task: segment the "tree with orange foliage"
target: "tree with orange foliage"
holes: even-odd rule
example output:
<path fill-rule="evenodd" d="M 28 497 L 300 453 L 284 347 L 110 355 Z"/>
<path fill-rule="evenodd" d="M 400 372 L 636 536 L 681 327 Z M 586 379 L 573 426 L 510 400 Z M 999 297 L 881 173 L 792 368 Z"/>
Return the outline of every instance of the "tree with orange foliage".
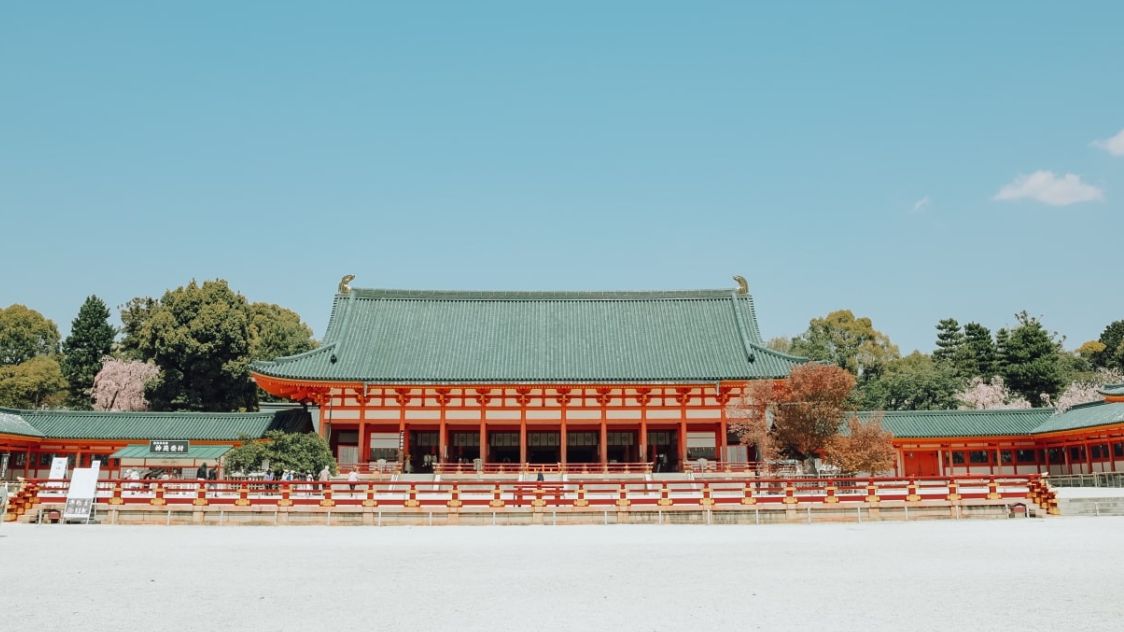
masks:
<path fill-rule="evenodd" d="M 850 409 L 849 399 L 855 384 L 855 378 L 849 372 L 834 365 L 809 363 L 794 368 L 788 379 L 752 382 L 742 397 L 731 404 L 729 414 L 735 421 L 732 426 L 746 444 L 753 443 L 758 446 L 759 457 L 766 460 L 778 454 L 809 461 L 820 455 L 832 438 L 837 435 L 846 412 Z"/>
<path fill-rule="evenodd" d="M 893 435 L 882 427 L 882 416 L 880 412 L 864 422 L 857 416 L 852 416 L 848 422 L 848 432 L 834 437 L 829 441 L 824 450 L 824 460 L 848 474 L 863 472 L 873 474 L 893 470 L 896 464 L 896 452 L 892 444 Z"/>

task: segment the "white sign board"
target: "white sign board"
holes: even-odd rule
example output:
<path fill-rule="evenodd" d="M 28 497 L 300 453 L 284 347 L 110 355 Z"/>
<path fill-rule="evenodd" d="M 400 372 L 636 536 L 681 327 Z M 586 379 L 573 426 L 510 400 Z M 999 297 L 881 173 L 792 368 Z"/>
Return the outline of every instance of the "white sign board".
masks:
<path fill-rule="evenodd" d="M 64 480 L 66 476 L 68 464 L 68 457 L 53 457 L 49 477 L 50 480 Z"/>
<path fill-rule="evenodd" d="M 97 483 L 100 470 L 100 462 L 95 461 L 91 468 L 74 468 L 68 489 L 66 504 L 63 514 L 63 519 L 83 519 L 88 520 L 92 511 L 96 496 Z"/>

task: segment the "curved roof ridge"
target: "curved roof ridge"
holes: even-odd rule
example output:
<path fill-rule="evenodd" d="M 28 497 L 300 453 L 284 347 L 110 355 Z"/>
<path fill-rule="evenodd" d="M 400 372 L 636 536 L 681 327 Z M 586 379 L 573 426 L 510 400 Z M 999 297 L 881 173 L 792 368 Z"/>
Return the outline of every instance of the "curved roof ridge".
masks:
<path fill-rule="evenodd" d="M 559 300 L 563 301 L 574 300 L 712 300 L 727 298 L 731 289 L 616 290 L 441 290 L 393 288 L 353 288 L 347 297 L 362 300 L 392 299 L 397 300 L 469 300 L 502 301 L 538 300 L 542 301 Z"/>
<path fill-rule="evenodd" d="M 862 414 L 870 414 L 881 413 L 885 415 L 903 415 L 936 414 L 957 415 L 972 414 L 1019 413 L 1027 414 L 1036 413 L 1040 413 L 1044 411 L 1054 411 L 1055 409 L 1051 407 L 1035 407 L 1033 408 L 1006 408 L 984 409 L 921 409 L 899 410 L 870 410 L 858 411 Z"/>

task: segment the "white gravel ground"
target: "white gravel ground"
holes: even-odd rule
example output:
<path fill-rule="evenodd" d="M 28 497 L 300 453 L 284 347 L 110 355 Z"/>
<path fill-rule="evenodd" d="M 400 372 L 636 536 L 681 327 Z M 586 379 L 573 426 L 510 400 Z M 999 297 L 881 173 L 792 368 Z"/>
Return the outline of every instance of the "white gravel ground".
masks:
<path fill-rule="evenodd" d="M 396 527 L 223 527 L 0 526 L 0 628 L 39 630 L 290 630 L 294 631 L 475 630 L 798 630 L 802 631 L 1017 630 L 1124 630 L 1124 518 L 1063 518 L 1046 520 L 930 521 L 905 523 L 742 526 Z"/>

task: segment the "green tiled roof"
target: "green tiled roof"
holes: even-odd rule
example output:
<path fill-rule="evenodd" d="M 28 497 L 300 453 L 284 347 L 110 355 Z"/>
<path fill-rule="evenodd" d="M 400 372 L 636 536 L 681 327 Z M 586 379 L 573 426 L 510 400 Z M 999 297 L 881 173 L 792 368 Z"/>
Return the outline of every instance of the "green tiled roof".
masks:
<path fill-rule="evenodd" d="M 1099 389 L 1100 393 L 1107 396 L 1124 396 L 1124 384 L 1115 384 L 1113 385 L 1106 385 Z"/>
<path fill-rule="evenodd" d="M 163 412 L 110 412 L 55 410 L 0 410 L 18 416 L 47 438 L 68 438 L 122 440 L 175 439 L 194 440 L 236 440 L 243 436 L 260 437 L 270 430 L 282 430 L 294 432 L 313 431 L 310 415 L 302 409 L 295 408 L 276 412 L 229 413 Z"/>
<path fill-rule="evenodd" d="M 43 433 L 33 427 L 24 420 L 20 415 L 13 412 L 0 412 L 0 434 L 5 434 L 18 435 L 32 437 L 44 437 Z"/>
<path fill-rule="evenodd" d="M 360 381 L 384 383 L 589 382 L 693 382 L 781 377 L 805 359 L 778 353 L 763 346 L 751 297 L 728 290 L 629 292 L 482 292 L 355 289 L 347 295 L 337 295 L 323 344 L 315 351 L 252 365 L 258 374 L 291 379 Z"/>
<path fill-rule="evenodd" d="M 170 459 L 209 460 L 219 458 L 232 448 L 227 445 L 189 445 L 187 452 L 171 454 L 159 453 L 152 453 L 147 443 L 142 445 L 130 445 L 119 449 L 110 456 L 114 458 L 145 459 Z"/>
<path fill-rule="evenodd" d="M 1035 433 L 1036 428 L 1052 416 L 1054 411 L 1050 408 L 1029 409 L 975 410 L 950 410 L 886 411 L 881 424 L 897 438 L 925 438 L 1024 435 Z M 865 411 L 862 416 L 868 418 L 877 413 Z"/>
<path fill-rule="evenodd" d="M 1050 432 L 1097 426 L 1124 422 L 1124 402 L 1094 402 L 1073 407 L 1062 413 L 1051 417 L 1035 429 L 1036 433 Z"/>

